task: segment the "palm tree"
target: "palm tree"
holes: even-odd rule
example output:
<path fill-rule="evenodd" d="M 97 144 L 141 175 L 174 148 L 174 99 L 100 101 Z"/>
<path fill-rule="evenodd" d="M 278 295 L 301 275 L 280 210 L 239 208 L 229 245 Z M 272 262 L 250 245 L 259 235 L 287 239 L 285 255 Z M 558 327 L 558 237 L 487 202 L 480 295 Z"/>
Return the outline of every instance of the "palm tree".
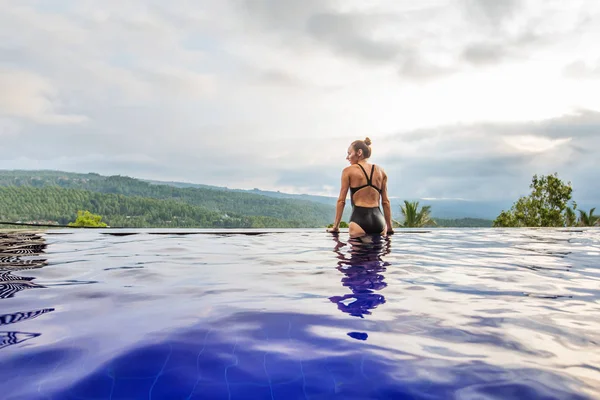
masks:
<path fill-rule="evenodd" d="M 580 216 L 579 221 L 579 225 L 584 226 L 593 226 L 600 220 L 600 216 L 596 215 L 593 214 L 596 208 L 592 208 L 589 212 L 589 214 L 582 210 L 579 210 Z"/>
<path fill-rule="evenodd" d="M 430 214 L 431 210 L 431 206 L 422 206 L 419 211 L 419 201 L 410 202 L 404 199 L 404 205 L 401 206 L 401 211 L 405 222 L 399 224 L 402 227 L 423 227 L 429 225 L 435 225 L 435 221 L 432 220 Z"/>

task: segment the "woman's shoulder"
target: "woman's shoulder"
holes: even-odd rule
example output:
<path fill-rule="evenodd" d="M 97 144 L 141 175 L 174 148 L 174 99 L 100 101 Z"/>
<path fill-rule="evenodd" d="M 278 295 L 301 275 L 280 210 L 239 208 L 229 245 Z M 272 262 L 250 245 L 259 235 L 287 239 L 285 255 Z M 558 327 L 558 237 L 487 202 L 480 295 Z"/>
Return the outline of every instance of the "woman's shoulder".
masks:
<path fill-rule="evenodd" d="M 357 164 L 353 164 L 344 168 L 343 171 L 344 174 L 354 173 L 358 173 L 362 176 L 363 172 L 361 170 L 360 166 Z M 365 168 L 367 172 L 371 170 L 371 168 L 375 168 L 375 172 L 380 172 L 384 175 L 386 175 L 384 168 L 379 165 L 370 163 L 366 163 L 364 168 Z"/>
<path fill-rule="evenodd" d="M 377 164 L 373 163 L 369 164 L 367 164 L 368 168 L 368 169 L 373 168 L 374 168 L 375 172 L 380 172 L 384 174 L 385 176 L 385 171 L 383 167 Z"/>
<path fill-rule="evenodd" d="M 375 169 L 375 173 L 380 173 L 383 178 L 386 178 L 387 176 L 385 169 L 381 166 L 376 164 L 372 164 Z"/>

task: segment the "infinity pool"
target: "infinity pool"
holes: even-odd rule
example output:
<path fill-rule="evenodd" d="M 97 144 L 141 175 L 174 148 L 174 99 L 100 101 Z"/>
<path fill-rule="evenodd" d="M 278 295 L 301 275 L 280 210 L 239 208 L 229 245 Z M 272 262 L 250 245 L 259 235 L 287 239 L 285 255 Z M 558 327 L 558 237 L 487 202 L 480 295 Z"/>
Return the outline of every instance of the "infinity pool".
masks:
<path fill-rule="evenodd" d="M 19 238 L 0 233 L 0 399 L 429 399 L 600 399 L 600 230 L 436 229 L 429 231 L 402 230 L 390 238 L 351 242 L 345 232 L 336 236 L 317 230 L 246 231 L 214 233 L 195 230 L 55 230 L 34 236 L 21 233 Z"/>

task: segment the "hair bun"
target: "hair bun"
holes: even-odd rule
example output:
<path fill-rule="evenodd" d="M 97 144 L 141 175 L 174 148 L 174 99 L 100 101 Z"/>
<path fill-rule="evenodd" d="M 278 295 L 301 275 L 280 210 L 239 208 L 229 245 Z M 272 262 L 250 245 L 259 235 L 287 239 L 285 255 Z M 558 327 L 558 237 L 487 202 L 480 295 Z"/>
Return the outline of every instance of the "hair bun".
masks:
<path fill-rule="evenodd" d="M 368 146 L 372 145 L 370 144 L 372 143 L 370 138 L 368 137 L 366 137 L 364 141 L 364 143 Z"/>

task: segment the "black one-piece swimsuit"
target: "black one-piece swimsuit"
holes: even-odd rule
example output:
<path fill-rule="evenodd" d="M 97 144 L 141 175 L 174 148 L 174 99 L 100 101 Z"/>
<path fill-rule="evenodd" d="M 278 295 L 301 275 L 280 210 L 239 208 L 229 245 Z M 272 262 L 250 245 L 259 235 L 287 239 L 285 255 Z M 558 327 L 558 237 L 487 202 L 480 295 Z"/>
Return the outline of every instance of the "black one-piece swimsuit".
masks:
<path fill-rule="evenodd" d="M 357 224 L 368 234 L 373 234 L 380 233 L 384 230 L 386 225 L 384 216 L 379 206 L 375 207 L 368 207 L 356 206 L 354 205 L 353 196 L 357 191 L 366 187 L 374 187 L 381 195 L 381 189 L 372 184 L 372 179 L 375 165 L 372 165 L 372 167 L 370 178 L 361 164 L 357 164 L 362 170 L 367 180 L 367 184 L 354 188 L 350 188 L 351 196 L 351 201 L 353 210 L 349 221 Z"/>

